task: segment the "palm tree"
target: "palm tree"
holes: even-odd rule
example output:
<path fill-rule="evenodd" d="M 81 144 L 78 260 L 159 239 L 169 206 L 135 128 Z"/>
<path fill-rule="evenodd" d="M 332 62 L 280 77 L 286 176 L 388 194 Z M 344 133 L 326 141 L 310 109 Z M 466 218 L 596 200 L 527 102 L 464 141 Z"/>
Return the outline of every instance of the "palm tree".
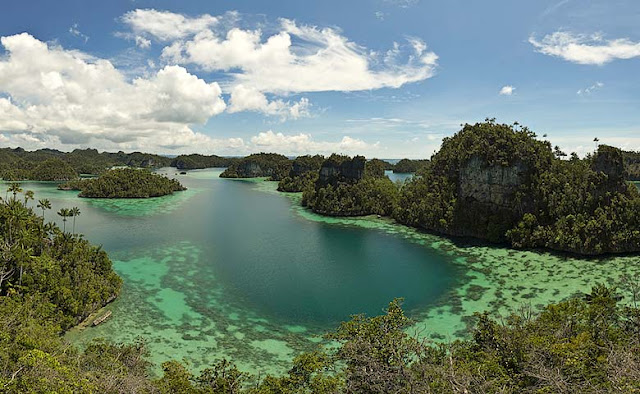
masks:
<path fill-rule="evenodd" d="M 22 188 L 21 188 L 19 183 L 11 183 L 7 191 L 12 193 L 13 195 L 13 199 L 15 200 L 17 194 L 22 192 Z"/>
<path fill-rule="evenodd" d="M 24 201 L 25 207 L 27 206 L 27 202 L 34 199 L 34 193 L 32 190 L 28 190 L 25 192 Z"/>
<path fill-rule="evenodd" d="M 62 208 L 56 213 L 63 218 L 63 233 L 67 232 L 66 231 L 66 223 L 67 219 L 66 218 L 71 216 L 70 211 L 70 210 L 66 208 Z"/>
<path fill-rule="evenodd" d="M 47 199 L 40 199 L 38 202 L 37 207 L 42 209 L 43 217 L 43 222 L 45 218 L 45 210 L 51 209 L 52 207 L 50 201 Z"/>
<path fill-rule="evenodd" d="M 73 217 L 73 234 L 75 234 L 75 228 L 76 216 L 79 216 L 81 213 L 78 207 L 73 207 L 69 212 L 71 217 Z"/>
<path fill-rule="evenodd" d="M 597 151 L 598 146 L 599 138 L 595 137 L 593 141 L 594 141 L 596 149 Z"/>

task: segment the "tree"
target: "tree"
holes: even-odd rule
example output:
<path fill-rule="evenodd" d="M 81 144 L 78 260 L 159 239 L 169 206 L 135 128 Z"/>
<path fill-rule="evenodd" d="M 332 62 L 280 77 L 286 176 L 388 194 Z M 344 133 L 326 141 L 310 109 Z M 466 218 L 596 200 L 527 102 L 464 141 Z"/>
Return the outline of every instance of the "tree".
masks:
<path fill-rule="evenodd" d="M 554 155 L 558 158 L 566 157 L 567 155 L 566 153 L 561 150 L 559 146 L 556 145 L 554 148 Z"/>
<path fill-rule="evenodd" d="M 25 206 L 26 206 L 28 201 L 34 199 L 34 193 L 32 190 L 28 190 L 25 192 L 24 201 Z"/>
<path fill-rule="evenodd" d="M 45 210 L 51 209 L 52 207 L 50 201 L 47 199 L 39 199 L 38 202 L 37 207 L 41 209 L 42 209 L 43 217 L 43 222 L 45 218 Z"/>
<path fill-rule="evenodd" d="M 17 194 L 22 192 L 22 188 L 21 188 L 19 183 L 11 183 L 7 191 L 12 193 L 13 195 L 13 199 L 15 200 Z"/>
<path fill-rule="evenodd" d="M 73 217 L 73 229 L 72 231 L 74 235 L 75 233 L 75 227 L 76 217 L 80 215 L 81 213 L 78 207 L 73 207 L 69 212 L 71 217 Z"/>
<path fill-rule="evenodd" d="M 66 223 L 67 219 L 66 218 L 71 216 L 70 210 L 66 208 L 62 208 L 56 213 L 63 218 L 63 233 L 66 232 Z"/>

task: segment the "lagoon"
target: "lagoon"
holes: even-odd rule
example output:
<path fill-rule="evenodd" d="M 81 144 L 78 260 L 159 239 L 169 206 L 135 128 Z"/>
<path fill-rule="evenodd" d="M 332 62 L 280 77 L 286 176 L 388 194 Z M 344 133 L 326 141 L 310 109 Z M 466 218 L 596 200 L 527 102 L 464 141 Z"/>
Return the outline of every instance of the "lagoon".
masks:
<path fill-rule="evenodd" d="M 76 230 L 108 251 L 124 284 L 121 296 L 106 308 L 113 311 L 113 317 L 98 327 L 70 331 L 66 339 L 81 345 L 97 337 L 124 342 L 144 339 L 156 366 L 169 359 L 186 360 L 193 369 L 201 369 L 222 358 L 232 359 L 242 369 L 256 373 L 283 373 L 296 353 L 314 348 L 321 339 L 318 334 L 334 328 L 354 313 L 378 314 L 393 297 L 404 297 L 406 310 L 417 322 L 415 330 L 430 340 L 449 340 L 467 335 L 472 313 L 486 310 L 503 315 L 523 306 L 537 307 L 585 291 L 597 281 L 619 285 L 622 275 L 638 276 L 637 259 L 630 256 L 588 259 L 537 251 L 520 251 L 449 239 L 413 230 L 383 218 L 329 218 L 316 215 L 299 206 L 300 195 L 277 193 L 275 183 L 261 180 L 234 180 L 217 178 L 221 170 L 190 171 L 187 175 L 175 175 L 175 169 L 162 169 L 165 174 L 177 177 L 189 190 L 171 196 L 142 200 L 116 200 L 78 199 L 76 192 L 58 191 L 52 183 L 23 183 L 23 188 L 36 191 L 36 198 L 50 198 L 55 209 L 46 213 L 49 220 L 60 207 L 78 206 L 82 213 L 76 221 Z"/>

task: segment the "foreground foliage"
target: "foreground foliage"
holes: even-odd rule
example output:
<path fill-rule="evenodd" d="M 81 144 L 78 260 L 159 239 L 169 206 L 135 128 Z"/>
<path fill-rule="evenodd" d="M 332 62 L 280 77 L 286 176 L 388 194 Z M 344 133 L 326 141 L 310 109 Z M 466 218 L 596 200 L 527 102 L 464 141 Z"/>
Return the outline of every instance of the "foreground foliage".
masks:
<path fill-rule="evenodd" d="M 590 293 L 558 304 L 549 305 L 537 316 L 526 308 L 501 322 L 492 319 L 486 314 L 479 314 L 471 339 L 447 344 L 430 344 L 412 334 L 411 323 L 402 310 L 400 300 L 392 301 L 384 315 L 374 317 L 356 316 L 325 337 L 337 343 L 338 347 L 322 348 L 296 357 L 288 374 L 280 377 L 268 376 L 261 381 L 252 383 L 253 378 L 240 372 L 231 364 L 223 361 L 196 377 L 178 362 L 164 363 L 164 375 L 157 383 L 161 392 L 212 393 L 443 393 L 459 392 L 526 393 L 632 392 L 640 389 L 640 311 L 634 307 L 619 306 L 615 290 L 598 284 Z"/>
<path fill-rule="evenodd" d="M 64 232 L 52 223 L 45 223 L 44 218 L 35 214 L 34 207 L 27 205 L 33 193 L 24 191 L 24 203 L 20 197 L 22 190 L 18 184 L 12 184 L 8 190 L 13 195 L 0 203 L 0 392 L 88 392 L 93 386 L 88 377 L 78 373 L 78 361 L 89 369 L 90 362 L 62 342 L 59 333 L 75 325 L 114 298 L 120 290 L 121 280 L 112 269 L 110 260 L 104 251 L 76 235 Z M 115 355 L 131 347 L 107 345 L 108 350 Z M 102 366 L 97 376 L 108 375 L 107 360 L 99 360 Z M 44 212 L 52 207 L 47 200 L 40 200 L 38 206 Z M 114 363 L 109 369 L 117 368 L 118 364 Z M 121 358 L 120 365 L 129 361 Z"/>
<path fill-rule="evenodd" d="M 171 194 L 176 191 L 187 190 L 176 179 L 170 179 L 165 176 L 153 173 L 147 170 L 127 168 L 109 170 L 96 178 L 76 180 L 60 185 L 59 188 L 65 190 L 80 190 L 79 197 L 96 198 L 144 198 L 157 197 Z"/>

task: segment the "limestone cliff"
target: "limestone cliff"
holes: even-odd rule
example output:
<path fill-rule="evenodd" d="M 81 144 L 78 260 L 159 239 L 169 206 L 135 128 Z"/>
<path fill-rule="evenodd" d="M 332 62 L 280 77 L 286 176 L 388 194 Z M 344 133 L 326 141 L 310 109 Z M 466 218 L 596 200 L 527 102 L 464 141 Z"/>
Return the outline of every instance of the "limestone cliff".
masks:
<path fill-rule="evenodd" d="M 267 177 L 273 180 L 281 180 L 288 174 L 292 166 L 291 160 L 285 156 L 277 154 L 260 153 L 251 155 L 232 163 L 220 176 L 224 178 L 244 178 Z"/>
<path fill-rule="evenodd" d="M 351 159 L 347 157 L 335 155 L 332 155 L 329 159 L 325 160 L 320 169 L 318 182 L 321 184 L 334 184 L 338 182 L 356 182 L 364 177 L 366 160 L 364 156 L 356 156 Z"/>
<path fill-rule="evenodd" d="M 526 164 L 519 160 L 508 166 L 497 164 L 490 165 L 477 154 L 461 166 L 457 180 L 457 207 L 453 223 L 448 231 L 453 235 L 487 238 L 497 241 L 505 240 L 504 233 L 515 224 L 523 211 L 531 209 L 531 203 L 521 194 L 527 181 L 529 169 Z"/>

